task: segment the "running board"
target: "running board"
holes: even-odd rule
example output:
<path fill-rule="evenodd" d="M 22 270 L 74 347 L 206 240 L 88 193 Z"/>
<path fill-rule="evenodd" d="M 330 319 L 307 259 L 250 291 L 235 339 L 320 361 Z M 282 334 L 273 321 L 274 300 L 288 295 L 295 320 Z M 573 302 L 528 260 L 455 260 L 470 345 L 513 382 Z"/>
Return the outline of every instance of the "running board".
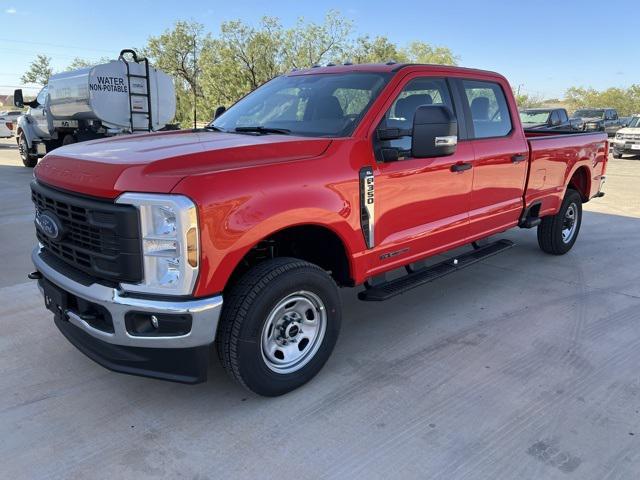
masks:
<path fill-rule="evenodd" d="M 365 290 L 358 293 L 358 299 L 365 301 L 383 301 L 398 295 L 474 264 L 480 261 L 504 251 L 514 246 L 514 244 L 511 240 L 502 239 L 454 258 L 449 259 L 429 267 L 418 270 L 396 279 L 369 287 Z"/>

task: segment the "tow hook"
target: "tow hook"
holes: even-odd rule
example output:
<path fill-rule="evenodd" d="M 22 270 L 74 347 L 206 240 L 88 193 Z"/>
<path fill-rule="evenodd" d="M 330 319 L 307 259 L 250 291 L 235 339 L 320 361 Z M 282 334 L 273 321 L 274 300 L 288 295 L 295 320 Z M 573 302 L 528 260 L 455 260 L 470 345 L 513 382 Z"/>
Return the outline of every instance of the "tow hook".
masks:
<path fill-rule="evenodd" d="M 41 273 L 39 271 L 35 271 L 30 273 L 26 276 L 31 280 L 38 280 L 42 278 L 43 277 Z"/>

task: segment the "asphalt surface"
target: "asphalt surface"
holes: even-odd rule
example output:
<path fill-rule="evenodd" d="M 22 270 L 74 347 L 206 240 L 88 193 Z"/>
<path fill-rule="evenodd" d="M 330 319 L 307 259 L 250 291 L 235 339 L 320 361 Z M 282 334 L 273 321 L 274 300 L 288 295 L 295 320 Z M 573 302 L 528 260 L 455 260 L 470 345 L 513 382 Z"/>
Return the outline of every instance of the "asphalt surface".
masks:
<path fill-rule="evenodd" d="M 640 479 L 640 159 L 610 161 L 606 196 L 587 205 L 579 240 L 572 251 L 563 257 L 546 256 L 538 249 L 534 231 L 515 230 L 504 235 L 518 246 L 463 271 L 379 305 L 357 301 L 357 289 L 343 291 L 344 325 L 335 352 L 322 372 L 308 385 L 286 396 L 270 400 L 252 395 L 230 381 L 213 359 L 207 384 L 186 386 L 111 373 L 91 361 L 69 344 L 56 329 L 34 284 L 24 278 L 30 270 L 29 253 L 34 243 L 31 206 L 27 186 L 32 172 L 20 165 L 13 143 L 0 140 L 0 302 L 3 308 L 0 338 L 0 475 L 13 480 L 31 478 L 272 478 L 575 479 Z"/>

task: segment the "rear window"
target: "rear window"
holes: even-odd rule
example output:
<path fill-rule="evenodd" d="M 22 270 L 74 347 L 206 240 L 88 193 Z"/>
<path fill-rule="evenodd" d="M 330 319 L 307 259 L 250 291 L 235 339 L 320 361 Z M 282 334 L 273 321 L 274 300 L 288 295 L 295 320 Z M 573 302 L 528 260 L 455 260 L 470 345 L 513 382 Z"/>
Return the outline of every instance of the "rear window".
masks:
<path fill-rule="evenodd" d="M 512 125 L 507 102 L 503 91 L 499 84 L 491 82 L 487 82 L 471 80 L 463 80 L 463 87 L 470 110 L 475 134 L 475 138 L 481 138 L 500 137 L 508 135 L 512 129 Z"/>

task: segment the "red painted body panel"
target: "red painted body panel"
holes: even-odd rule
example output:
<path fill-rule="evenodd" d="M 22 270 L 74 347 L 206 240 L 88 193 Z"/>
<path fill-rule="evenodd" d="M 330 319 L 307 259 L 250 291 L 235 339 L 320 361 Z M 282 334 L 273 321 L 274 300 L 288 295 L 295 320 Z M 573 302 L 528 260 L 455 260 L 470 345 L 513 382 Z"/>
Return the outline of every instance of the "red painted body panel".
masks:
<path fill-rule="evenodd" d="M 338 235 L 346 250 L 352 280 L 359 285 L 367 278 L 506 229 L 516 226 L 525 206 L 542 201 L 544 215 L 554 213 L 573 174 L 580 168 L 588 169 L 588 198 L 596 194 L 606 160 L 605 134 L 525 138 L 508 81 L 498 74 L 454 67 L 409 66 L 394 75 L 349 138 L 330 139 L 274 135 L 240 135 L 215 132 L 189 131 L 141 135 L 82 143 L 58 149 L 45 157 L 36 170 L 37 179 L 54 186 L 88 195 L 113 199 L 125 191 L 177 193 L 190 197 L 198 207 L 201 237 L 201 269 L 194 296 L 204 296 L 223 291 L 231 274 L 246 253 L 261 240 L 285 228 L 300 225 L 319 225 Z M 490 80 L 501 84 L 507 96 L 514 130 L 505 138 L 461 141 L 454 156 L 378 163 L 373 156 L 372 139 L 377 125 L 399 90 L 414 76 L 459 77 Z M 374 248 L 367 250 L 360 225 L 359 170 L 366 166 L 374 170 L 376 203 Z M 392 71 L 396 66 L 335 66 L 292 73 L 300 75 L 354 71 Z M 471 161 L 473 169 L 462 172 L 451 172 L 452 164 Z M 513 163 L 512 156 L 524 153 L 529 161 Z M 384 259 L 384 253 L 403 252 Z"/>

